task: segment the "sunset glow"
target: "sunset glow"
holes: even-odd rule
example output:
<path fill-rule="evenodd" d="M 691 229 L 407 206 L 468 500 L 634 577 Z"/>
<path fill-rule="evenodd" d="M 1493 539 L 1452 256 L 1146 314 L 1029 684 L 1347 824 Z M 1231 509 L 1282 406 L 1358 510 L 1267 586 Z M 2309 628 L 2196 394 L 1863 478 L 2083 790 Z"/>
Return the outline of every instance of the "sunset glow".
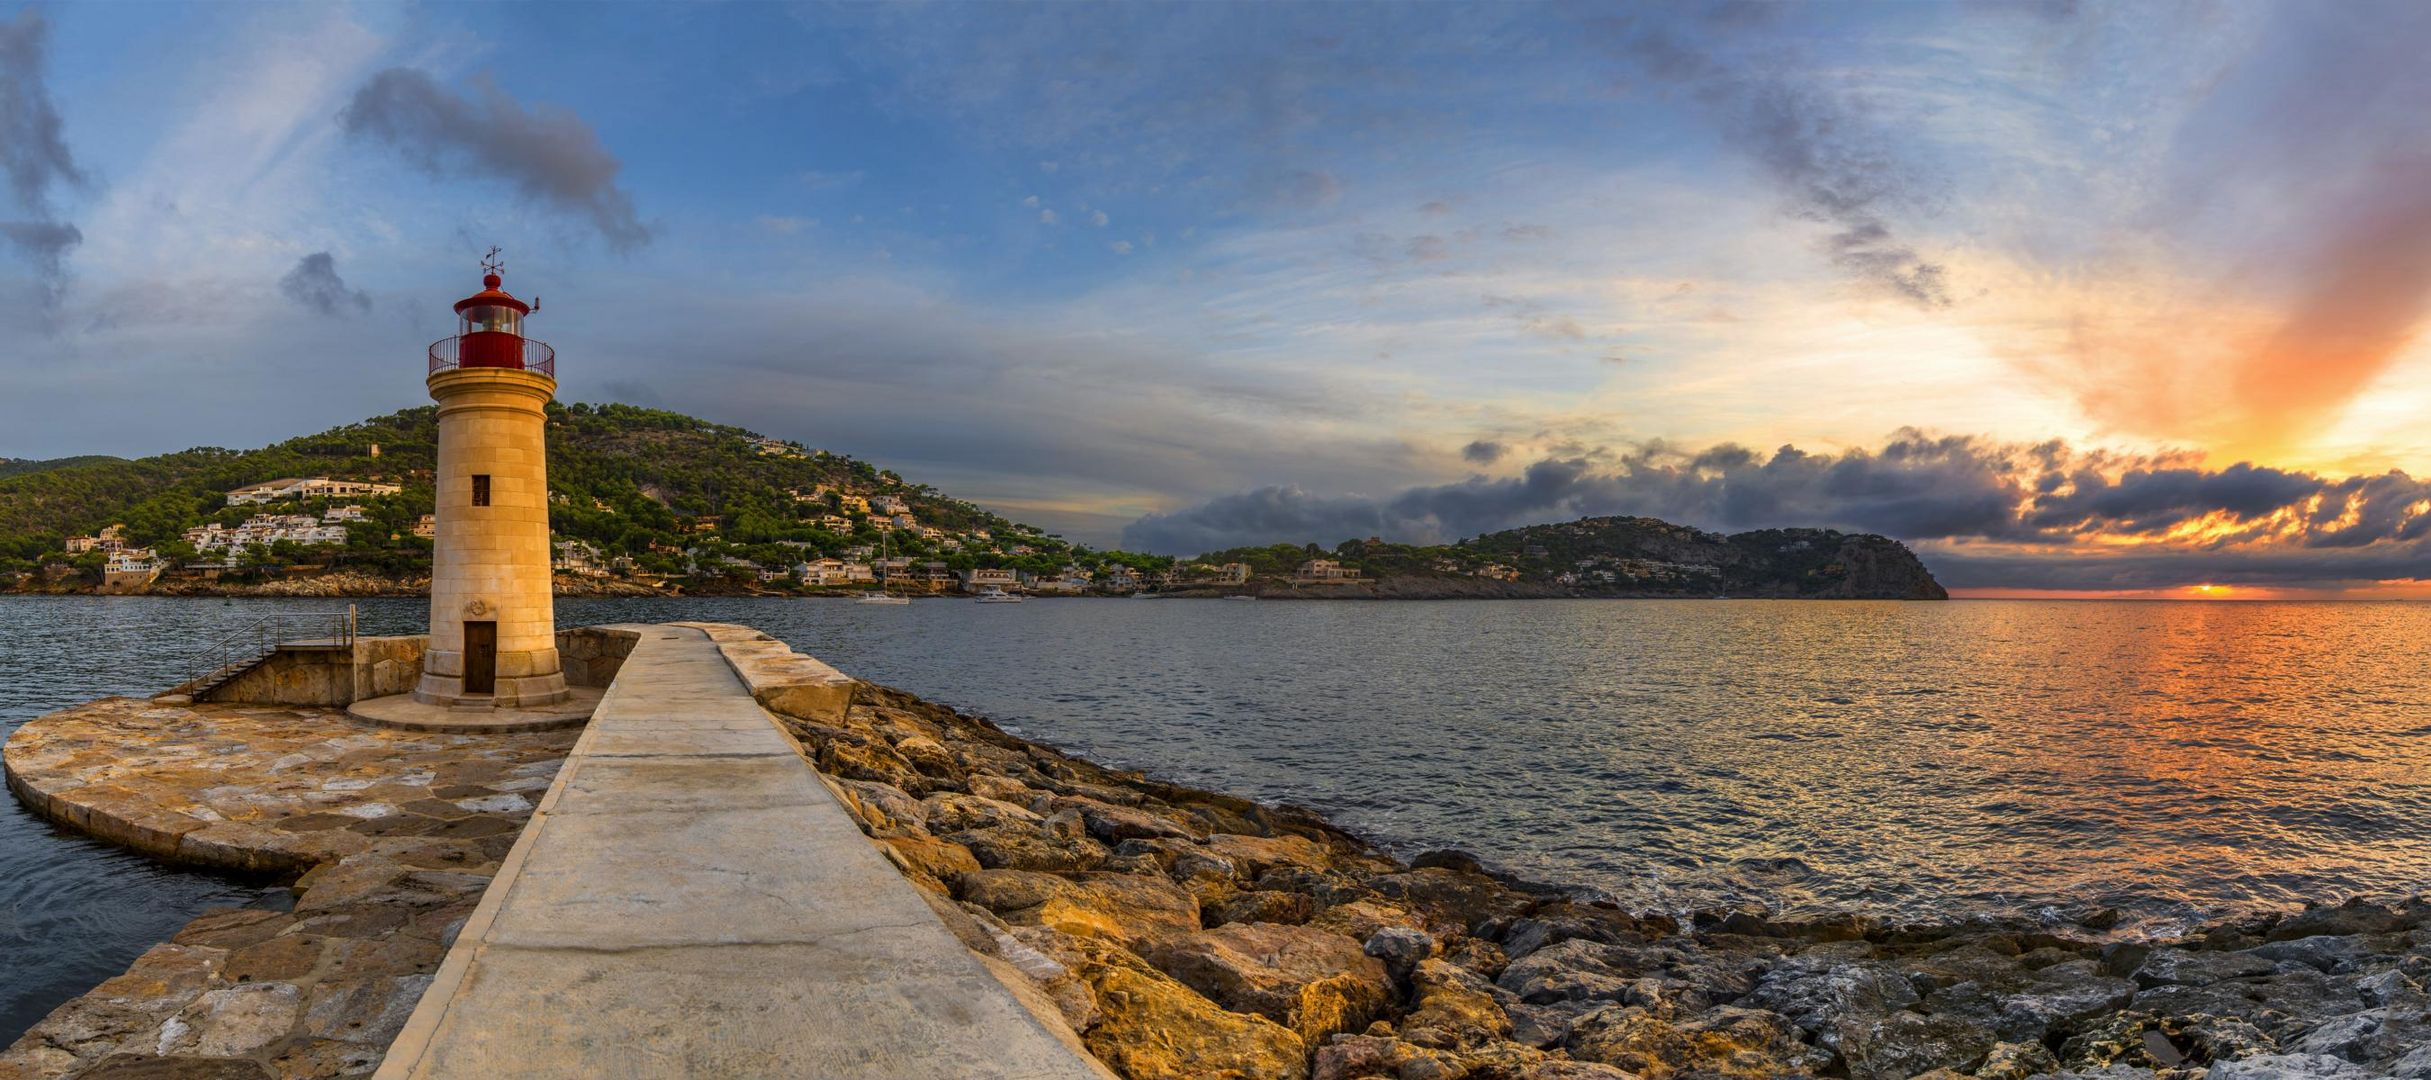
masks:
<path fill-rule="evenodd" d="M 1192 6 L 1136 11 L 1075 5 L 809 8 L 735 5 L 576 14 L 559 6 L 208 8 L 130 26 L 91 6 L 20 16 L 7 33 L 48 49 L 10 85 L 60 132 L 0 199 L 17 241 L 0 265 L 0 317 L 88 364 L 29 369 L 0 401 L 0 457 L 151 453 L 198 444 L 248 446 L 364 416 L 415 391 L 410 374 L 361 365 L 340 380 L 297 377 L 330 357 L 371 357 L 415 320 L 414 290 L 462 265 L 473 232 L 548 270 L 540 291 L 578 313 L 561 344 L 584 355 L 560 396 L 662 406 L 860 455 L 1087 542 L 1171 553 L 1372 536 L 1423 543 L 1593 514 L 1644 514 L 1718 531 L 1813 525 L 1894 536 L 1959 590 L 2223 597 L 2397 591 L 2431 574 L 2431 353 L 2420 334 L 2431 295 L 2429 7 L 2253 3 L 2182 12 L 2157 5 L 1661 6 L 1610 18 L 1554 7 Z M 1096 59 L 1061 79 L 1015 78 L 997 59 L 1014 45 L 1051 54 L 1083 43 Z M 105 90 L 139 72 L 182 88 L 172 108 L 137 109 Z M 111 423 L 49 406 L 88 380 L 111 386 Z M 498 43 L 574 38 L 581 53 L 511 53 Z M 212 370 L 202 391 L 160 374 Z M 873 403 L 917 403 L 921 425 Z M 562 152 L 521 152 L 531 130 Z M 636 33 L 587 34 L 596 16 Z"/>

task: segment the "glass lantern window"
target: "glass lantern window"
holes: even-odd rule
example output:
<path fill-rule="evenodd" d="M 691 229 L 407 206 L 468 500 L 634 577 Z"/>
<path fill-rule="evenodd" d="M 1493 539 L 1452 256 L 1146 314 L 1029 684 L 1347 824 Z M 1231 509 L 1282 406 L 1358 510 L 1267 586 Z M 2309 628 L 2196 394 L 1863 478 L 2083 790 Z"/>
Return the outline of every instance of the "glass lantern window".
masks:
<path fill-rule="evenodd" d="M 520 335 L 520 313 L 511 308 L 499 304 L 469 308 L 463 312 L 464 332 L 496 331 Z"/>

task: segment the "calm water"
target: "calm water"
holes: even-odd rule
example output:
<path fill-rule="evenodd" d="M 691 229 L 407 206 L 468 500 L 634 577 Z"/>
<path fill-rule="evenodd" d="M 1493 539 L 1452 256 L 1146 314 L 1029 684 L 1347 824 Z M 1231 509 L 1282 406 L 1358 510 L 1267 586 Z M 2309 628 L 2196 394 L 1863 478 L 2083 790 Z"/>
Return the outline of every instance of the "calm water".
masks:
<path fill-rule="evenodd" d="M 561 601 L 560 623 L 696 618 L 751 623 L 856 674 L 989 715 L 1029 737 L 1185 782 L 1309 806 L 1400 850 L 1457 845 L 1530 877 L 1597 887 L 1639 907 L 1676 910 L 1747 900 L 1781 909 L 1856 908 L 1907 918 L 2046 917 L 2113 904 L 2146 930 L 2249 907 L 2431 886 L 2431 606 L 2384 604 L 1545 602 L 1340 603 L 1068 600 L 985 606 L 949 600 L 888 609 L 808 600 Z M 0 1036 L 110 974 L 204 906 L 259 898 L 259 886 L 164 868 L 51 830 L 11 805 L 0 807 Z M 327 602 L 0 598 L 0 729 L 63 703 L 172 683 L 178 665 L 154 650 L 275 610 L 316 610 Z M 416 631 L 426 609 L 420 600 L 364 603 L 366 632 Z"/>

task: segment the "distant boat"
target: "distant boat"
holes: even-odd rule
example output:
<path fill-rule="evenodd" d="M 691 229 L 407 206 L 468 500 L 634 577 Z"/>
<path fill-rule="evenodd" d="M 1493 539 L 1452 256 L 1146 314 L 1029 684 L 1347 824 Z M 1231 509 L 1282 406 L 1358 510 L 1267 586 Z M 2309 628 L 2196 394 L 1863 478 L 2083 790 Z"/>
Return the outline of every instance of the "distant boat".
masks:
<path fill-rule="evenodd" d="M 1019 595 L 1006 593 L 1001 587 L 991 585 L 982 588 L 975 597 L 975 601 L 982 604 L 997 603 L 1022 603 L 1025 598 Z"/>
<path fill-rule="evenodd" d="M 1252 601 L 1257 599 L 1255 595 L 1238 594 L 1222 597 L 1226 600 L 1241 601 Z"/>
<path fill-rule="evenodd" d="M 885 606 L 910 605 L 911 599 L 907 596 L 897 596 L 888 591 L 888 583 L 882 580 L 880 592 L 865 594 L 857 598 L 854 603 L 858 605 L 880 605 Z M 887 533 L 881 532 L 880 562 L 883 566 L 887 558 Z"/>

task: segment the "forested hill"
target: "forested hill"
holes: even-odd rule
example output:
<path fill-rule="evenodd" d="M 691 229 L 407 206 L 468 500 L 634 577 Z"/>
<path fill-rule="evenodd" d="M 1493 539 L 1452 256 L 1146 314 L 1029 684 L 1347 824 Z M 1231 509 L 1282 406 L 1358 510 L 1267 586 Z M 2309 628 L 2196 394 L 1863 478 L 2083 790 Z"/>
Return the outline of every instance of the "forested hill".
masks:
<path fill-rule="evenodd" d="M 851 503 L 853 496 L 900 498 L 924 530 L 898 530 L 894 553 L 968 562 L 1004 550 L 1002 564 L 1060 568 L 1076 553 L 1060 540 L 851 457 L 818 451 L 671 412 L 624 405 L 550 405 L 548 430 L 553 530 L 561 536 L 591 542 L 605 557 L 629 556 L 643 569 L 679 570 L 702 554 L 787 566 L 810 552 L 830 553 L 877 541 L 868 510 Z M 363 506 L 369 516 L 330 561 L 388 573 L 412 573 L 428 565 L 428 542 L 412 535 L 414 524 L 431 510 L 437 411 L 428 405 L 248 451 L 202 448 L 134 460 L 103 458 L 0 477 L 0 570 L 25 569 L 58 556 L 63 538 L 123 523 L 127 541 L 176 553 L 181 531 L 210 521 L 233 526 L 254 513 L 317 511 L 321 505 L 225 506 L 228 490 L 277 478 L 321 476 L 400 483 L 399 496 L 334 501 Z M 1099 561 L 1120 553 L 1089 553 Z M 954 551 L 937 534 L 956 539 Z"/>
<path fill-rule="evenodd" d="M 1310 544 L 1235 549 L 1201 555 L 1194 565 L 1238 563 L 1248 567 L 1252 584 L 1265 583 L 1307 591 L 1313 584 L 1297 571 L 1309 559 L 1325 557 L 1360 572 L 1358 585 L 1315 585 L 1329 592 L 1363 591 L 1382 598 L 1527 596 L 1760 597 L 1823 599 L 1947 599 L 1947 593 L 1909 549 L 1888 537 L 1823 529 L 1771 529 L 1724 535 L 1644 517 L 1592 517 L 1570 522 L 1528 526 L 1443 545 L 1406 545 L 1354 539 L 1327 551 Z"/>
<path fill-rule="evenodd" d="M 0 478 L 83 465 L 119 462 L 124 459 L 102 455 L 88 455 L 75 457 L 54 459 L 0 459 Z"/>

